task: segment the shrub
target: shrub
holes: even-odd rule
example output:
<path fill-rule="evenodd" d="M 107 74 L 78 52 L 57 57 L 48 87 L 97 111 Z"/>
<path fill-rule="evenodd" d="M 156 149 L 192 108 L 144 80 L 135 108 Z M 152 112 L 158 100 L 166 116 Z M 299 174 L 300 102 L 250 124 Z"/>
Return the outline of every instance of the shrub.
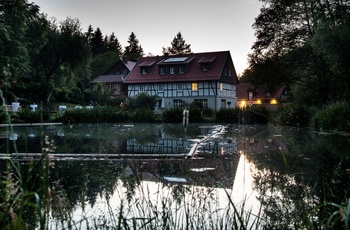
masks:
<path fill-rule="evenodd" d="M 238 117 L 239 109 L 237 108 L 221 108 L 220 110 L 215 113 L 215 120 L 216 122 L 225 123 L 238 123 Z"/>
<path fill-rule="evenodd" d="M 269 119 L 269 115 L 270 113 L 266 106 L 256 105 L 258 106 L 253 106 L 248 109 L 251 113 L 250 114 L 250 121 L 251 123 L 264 124 L 268 123 Z"/>
<path fill-rule="evenodd" d="M 143 109 L 141 108 L 152 109 L 152 110 L 154 109 L 157 102 L 156 96 L 151 96 L 144 93 L 140 94 L 137 97 L 127 98 L 126 103 L 126 109 L 130 110 Z"/>
<path fill-rule="evenodd" d="M 284 105 L 279 107 L 275 112 L 271 113 L 271 118 L 270 120 L 272 123 L 287 126 L 302 126 L 300 127 L 309 126 L 310 110 L 306 105 L 294 104 L 290 104 L 288 105 Z"/>
<path fill-rule="evenodd" d="M 195 104 L 191 104 L 189 107 L 189 122 L 202 122 L 203 120 L 203 113 L 201 109 L 197 106 Z"/>
<path fill-rule="evenodd" d="M 127 114 L 127 112 L 117 107 L 107 106 L 97 106 L 99 107 L 95 107 L 92 109 L 73 109 L 67 110 L 59 120 L 66 123 L 108 123 L 121 122 L 125 122 L 129 121 L 129 117 Z"/>
<path fill-rule="evenodd" d="M 314 112 L 310 123 L 311 127 L 318 129 L 332 130 L 345 131 L 350 131 L 350 107 L 348 103 L 344 102 L 338 102 L 327 105 L 325 108 L 321 109 L 314 109 Z"/>
<path fill-rule="evenodd" d="M 173 123 L 178 123 L 182 122 L 183 116 L 183 109 L 180 107 L 176 107 L 168 109 L 163 112 L 163 120 L 164 122 Z"/>
<path fill-rule="evenodd" d="M 131 113 L 131 120 L 134 122 L 140 122 L 138 123 L 147 122 L 154 122 L 156 120 L 156 116 L 155 115 L 154 110 L 149 109 L 145 108 L 140 108 L 142 109 L 138 109 Z"/>
<path fill-rule="evenodd" d="M 19 119 L 19 120 L 28 123 L 37 123 L 44 122 L 49 120 L 49 113 L 41 111 L 31 111 L 27 109 L 23 109 L 18 113 Z"/>

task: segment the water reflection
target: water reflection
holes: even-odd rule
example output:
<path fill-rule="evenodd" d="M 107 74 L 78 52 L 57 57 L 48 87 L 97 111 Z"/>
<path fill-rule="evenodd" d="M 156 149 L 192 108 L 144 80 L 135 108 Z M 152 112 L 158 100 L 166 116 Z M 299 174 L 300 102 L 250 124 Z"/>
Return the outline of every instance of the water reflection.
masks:
<path fill-rule="evenodd" d="M 21 162 L 24 168 L 29 168 L 30 162 L 36 162 L 42 152 L 50 154 L 50 185 L 52 193 L 51 214 L 53 220 L 59 221 L 64 213 L 77 221 L 82 219 L 81 214 L 98 218 L 101 213 L 112 211 L 115 215 L 123 211 L 125 219 L 138 216 L 140 224 L 151 221 L 154 209 L 165 208 L 170 212 L 172 208 L 185 212 L 188 207 L 184 204 L 191 204 L 191 214 L 195 215 L 196 210 L 209 210 L 216 215 L 215 219 L 224 218 L 231 203 L 246 206 L 247 210 L 253 209 L 253 213 L 259 215 L 267 228 L 290 229 L 307 227 L 306 216 L 313 226 L 324 226 L 326 216 L 336 210 L 329 207 L 317 209 L 324 201 L 340 204 L 349 197 L 349 175 L 346 173 L 350 162 L 348 150 L 350 146 L 349 136 L 339 135 L 326 135 L 302 129 L 267 126 L 251 126 L 190 124 L 185 130 L 181 125 L 149 124 L 118 124 L 114 125 L 100 124 L 89 125 L 85 124 L 72 127 L 63 125 L 43 127 L 16 127 L 10 132 L 2 127 L 0 149 L 2 160 L 11 157 Z M 227 224 L 233 224 L 234 219 L 225 220 Z M 15 151 L 22 154 L 18 159 L 14 154 Z M 199 198 L 203 198 L 205 202 L 199 203 Z M 310 213 L 315 213 L 315 217 L 310 217 Z M 101 221 L 114 221 L 101 218 Z"/>

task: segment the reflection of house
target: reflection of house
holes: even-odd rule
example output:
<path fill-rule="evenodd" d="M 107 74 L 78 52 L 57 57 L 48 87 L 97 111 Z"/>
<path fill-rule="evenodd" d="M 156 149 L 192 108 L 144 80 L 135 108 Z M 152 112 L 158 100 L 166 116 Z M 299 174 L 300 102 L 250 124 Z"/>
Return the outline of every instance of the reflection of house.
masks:
<path fill-rule="evenodd" d="M 287 95 L 287 91 L 286 86 L 280 86 L 276 87 L 273 89 L 269 89 L 266 85 L 260 86 L 257 87 L 249 83 L 241 83 L 236 86 L 237 90 L 236 95 L 237 93 L 237 103 L 239 107 L 243 108 L 247 106 L 256 105 L 265 105 L 269 107 L 270 108 L 272 108 L 279 103 L 285 99 L 286 99 Z"/>
<path fill-rule="evenodd" d="M 122 59 L 124 60 L 120 60 L 116 63 L 109 69 L 101 75 L 98 76 L 90 81 L 89 83 L 95 89 L 100 85 L 106 90 L 113 96 L 122 95 L 126 95 L 126 92 L 127 88 L 123 86 L 123 82 L 126 77 L 133 68 L 135 66 L 135 62 L 131 62 L 126 59 Z"/>
<path fill-rule="evenodd" d="M 215 187 L 228 188 L 232 188 L 234 181 L 239 161 L 239 155 L 234 155 L 233 158 L 214 158 L 186 159 L 168 159 L 160 160 L 156 159 L 128 160 L 128 164 L 132 167 L 134 172 L 142 173 L 142 180 L 157 181 L 162 180 L 171 183 L 189 183 L 201 186 Z"/>
<path fill-rule="evenodd" d="M 204 109 L 209 108 L 216 110 L 223 108 L 236 106 L 236 85 L 238 81 L 233 62 L 229 51 L 218 52 L 198 53 L 169 56 L 169 55 L 150 57 L 141 57 L 136 64 L 134 69 L 129 74 L 124 82 L 128 85 L 128 97 L 134 97 L 142 93 L 146 93 L 150 95 L 154 95 L 158 97 L 158 111 L 178 106 L 182 107 L 195 101 L 199 102 Z"/>

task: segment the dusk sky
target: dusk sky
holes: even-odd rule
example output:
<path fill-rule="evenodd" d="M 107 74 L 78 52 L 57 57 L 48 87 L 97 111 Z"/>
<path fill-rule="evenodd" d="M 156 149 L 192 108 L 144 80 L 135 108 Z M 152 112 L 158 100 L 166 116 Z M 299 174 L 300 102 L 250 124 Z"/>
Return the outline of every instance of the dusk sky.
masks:
<path fill-rule="evenodd" d="M 166 47 L 171 46 L 171 42 L 177 33 L 180 32 L 187 43 L 191 45 L 192 52 L 196 53 L 200 52 L 221 51 L 229 50 L 231 54 L 237 73 L 240 74 L 248 66 L 247 61 L 247 56 L 255 39 L 252 25 L 260 10 L 262 3 L 258 0 L 181 0 L 175 1 L 161 0 L 52 0 L 31 0 L 41 8 L 41 11 L 47 14 L 49 18 L 53 17 L 60 21 L 64 20 L 68 17 L 80 19 L 82 30 L 85 33 L 90 23 L 95 30 L 98 26 L 104 35 L 110 35 L 113 31 L 124 49 L 125 45 L 128 45 L 127 41 L 130 34 L 134 32 L 146 55 L 162 55 L 162 47 Z"/>

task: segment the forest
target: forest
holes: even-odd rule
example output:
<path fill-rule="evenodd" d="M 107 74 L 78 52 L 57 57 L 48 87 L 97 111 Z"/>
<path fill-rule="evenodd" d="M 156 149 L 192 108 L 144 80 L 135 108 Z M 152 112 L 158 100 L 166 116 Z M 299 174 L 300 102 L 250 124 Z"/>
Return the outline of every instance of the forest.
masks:
<path fill-rule="evenodd" d="M 253 25 L 255 32 L 256 40 L 249 55 L 249 67 L 242 75 L 241 82 L 250 82 L 257 84 L 268 83 L 269 87 L 281 84 L 290 85 L 293 102 L 308 105 L 319 106 L 340 101 L 350 101 L 350 93 L 349 89 L 350 83 L 350 0 L 261 0 L 264 4 Z"/>
<path fill-rule="evenodd" d="M 84 101 L 84 91 L 91 79 L 107 69 L 119 60 L 120 56 L 125 55 L 129 60 L 134 61 L 144 53 L 135 34 L 131 32 L 128 41 L 128 46 L 122 48 L 115 33 L 104 36 L 99 27 L 95 29 L 90 25 L 85 33 L 81 27 L 79 19 L 68 18 L 64 21 L 58 22 L 54 19 L 49 19 L 48 15 L 40 11 L 40 7 L 25 0 L 2 0 L 0 4 L 0 71 L 2 102 L 18 101 L 24 104 L 34 103 L 42 103 L 47 106 L 54 102 L 80 103 Z"/>

